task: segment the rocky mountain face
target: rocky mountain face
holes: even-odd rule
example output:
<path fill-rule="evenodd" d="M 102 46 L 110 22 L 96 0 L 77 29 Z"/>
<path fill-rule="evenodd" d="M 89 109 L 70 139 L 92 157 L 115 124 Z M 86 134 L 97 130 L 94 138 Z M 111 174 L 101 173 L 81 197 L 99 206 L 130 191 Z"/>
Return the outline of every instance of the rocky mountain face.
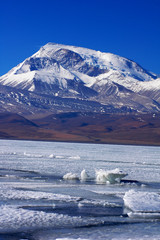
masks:
<path fill-rule="evenodd" d="M 154 74 L 147 71 L 136 63 L 128 59 L 109 53 L 104 53 L 84 48 L 51 43 L 48 43 L 32 56 L 28 58 L 4 75 L 0 77 L 0 100 L 1 112 L 7 111 L 12 112 L 16 112 L 22 115 L 51 112 L 51 113 L 64 112 L 88 112 L 103 113 L 136 112 L 143 113 L 160 111 L 160 79 Z"/>

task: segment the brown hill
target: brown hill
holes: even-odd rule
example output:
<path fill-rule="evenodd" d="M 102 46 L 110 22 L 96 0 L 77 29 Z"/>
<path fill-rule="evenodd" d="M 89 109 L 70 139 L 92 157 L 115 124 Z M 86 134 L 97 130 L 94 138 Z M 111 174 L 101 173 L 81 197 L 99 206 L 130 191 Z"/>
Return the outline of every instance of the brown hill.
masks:
<path fill-rule="evenodd" d="M 48 116 L 43 116 L 32 119 L 27 119 L 17 114 L 5 113 L 0 113 L 0 138 L 5 139 L 21 139 L 36 140 L 59 141 L 84 142 L 97 143 L 105 143 L 128 144 L 160 145 L 160 114 L 142 114 L 144 115 L 130 114 L 126 115 L 122 114 L 103 114 L 70 112 L 70 113 L 53 114 Z"/>

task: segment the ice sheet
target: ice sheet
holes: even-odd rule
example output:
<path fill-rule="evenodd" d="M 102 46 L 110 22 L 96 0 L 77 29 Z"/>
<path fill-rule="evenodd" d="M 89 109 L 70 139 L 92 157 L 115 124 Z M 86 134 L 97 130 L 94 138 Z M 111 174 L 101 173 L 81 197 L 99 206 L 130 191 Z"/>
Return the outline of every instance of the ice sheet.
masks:
<path fill-rule="evenodd" d="M 30 200 L 34 199 L 35 200 L 39 200 L 43 199 L 50 200 L 62 201 L 69 202 L 75 201 L 76 202 L 80 200 L 80 198 L 78 197 L 73 197 L 69 195 L 57 194 L 44 192 L 38 191 L 32 191 L 18 190 L 13 188 L 2 186 L 0 188 L 0 198 L 6 200 L 10 199 L 15 200 Z"/>
<path fill-rule="evenodd" d="M 32 230 L 40 228 L 55 227 L 53 228 L 66 227 L 73 227 L 86 225 L 90 224 L 94 224 L 95 220 L 90 218 L 88 222 L 87 219 L 83 219 L 80 217 L 71 217 L 67 215 L 52 213 L 46 213 L 42 211 L 35 211 L 27 210 L 20 208 L 7 205 L 3 205 L 1 206 L 0 207 L 0 233 L 12 232 L 23 231 L 28 229 Z"/>
<path fill-rule="evenodd" d="M 160 174 L 160 147 L 136 146 L 132 146 L 93 144 L 42 142 L 0 140 L 0 228 L 0 232 L 5 231 L 10 231 L 10 234 L 24 231 L 37 233 L 39 228 L 45 235 L 33 238 L 37 240 L 62 239 L 96 239 L 100 240 L 113 239 L 159 239 L 160 218 L 159 197 L 160 182 L 159 178 Z M 127 180 L 122 181 L 115 184 L 102 184 L 96 181 L 95 170 L 101 169 L 105 172 L 115 174 L 120 172 L 116 168 L 122 169 L 122 174 L 128 173 Z M 78 176 L 78 181 L 64 181 L 63 176 L 70 172 Z M 83 177 L 86 172 L 89 177 L 86 181 L 82 181 L 81 172 Z M 125 213 L 129 216 L 123 214 L 123 204 L 125 200 Z M 96 227 L 86 227 L 91 224 L 96 225 Z M 133 204 L 132 209 L 127 209 L 130 205 Z M 58 234 L 55 237 L 55 228 Z M 147 232 L 148 237 L 143 238 Z M 102 223 L 102 219 L 106 222 Z M 46 234 L 47 230 L 49 235 Z M 135 238 L 132 237 L 136 234 Z"/>

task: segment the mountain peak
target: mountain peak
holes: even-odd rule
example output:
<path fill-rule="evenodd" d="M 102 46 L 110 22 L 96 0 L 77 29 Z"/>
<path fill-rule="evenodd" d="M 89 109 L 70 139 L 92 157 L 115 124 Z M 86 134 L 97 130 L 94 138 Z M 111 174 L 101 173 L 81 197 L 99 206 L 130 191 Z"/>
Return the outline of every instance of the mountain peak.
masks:
<path fill-rule="evenodd" d="M 151 109 L 156 103 L 151 102 L 158 99 L 156 98 L 150 99 L 149 92 L 152 91 L 154 84 L 154 92 L 156 87 L 159 88 L 159 82 L 156 75 L 152 74 L 144 69 L 138 64 L 135 62 L 120 56 L 110 53 L 106 53 L 86 48 L 54 43 L 50 43 L 50 42 L 40 48 L 40 50 L 25 60 L 6 74 L 0 78 L 0 84 L 37 93 L 46 94 L 57 97 L 58 96 L 64 98 L 87 99 L 90 101 L 96 101 L 105 104 L 112 104 L 117 107 L 126 106 L 139 109 Z M 143 102 L 147 102 L 148 106 L 144 106 Z M 159 106 L 154 107 L 159 109 Z"/>

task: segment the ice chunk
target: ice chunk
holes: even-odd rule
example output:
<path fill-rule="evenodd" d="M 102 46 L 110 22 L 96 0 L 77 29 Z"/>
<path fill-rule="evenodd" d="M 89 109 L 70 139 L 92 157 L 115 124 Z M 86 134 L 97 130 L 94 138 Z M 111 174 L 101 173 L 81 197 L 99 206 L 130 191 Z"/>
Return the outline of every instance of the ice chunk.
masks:
<path fill-rule="evenodd" d="M 105 170 L 99 169 L 101 170 L 96 170 L 96 181 L 100 183 L 105 183 L 109 182 L 109 183 L 113 184 L 118 182 L 119 183 L 123 177 L 124 178 L 126 175 L 127 177 L 127 174 L 122 172 L 122 171 L 117 168 L 116 169 L 107 171 Z"/>
<path fill-rule="evenodd" d="M 95 206 L 99 207 L 97 206 L 104 207 L 121 207 L 120 205 L 115 203 L 106 201 L 107 200 L 93 200 L 83 199 L 85 200 L 81 200 L 78 204 L 78 207 L 91 206 L 95 207 Z"/>
<path fill-rule="evenodd" d="M 79 176 L 78 178 L 77 174 L 73 173 L 70 172 L 70 173 L 65 174 L 63 177 L 64 180 L 79 180 Z"/>
<path fill-rule="evenodd" d="M 130 218 L 134 218 L 147 219 L 160 219 L 160 213 L 145 213 L 133 212 L 129 212 L 128 215 Z"/>
<path fill-rule="evenodd" d="M 160 218 L 160 196 L 158 193 L 150 192 L 142 192 L 133 190 L 129 190 L 131 191 L 126 192 L 123 199 L 124 199 L 124 203 L 126 207 L 133 211 L 134 212 L 128 213 L 128 215 L 129 217 L 134 218 L 132 217 L 145 218 Z"/>
<path fill-rule="evenodd" d="M 81 180 L 83 181 L 87 181 L 89 178 L 90 180 L 90 178 L 85 169 L 83 169 L 81 173 Z"/>
<path fill-rule="evenodd" d="M 61 155 L 56 155 L 55 158 L 58 159 L 63 159 L 65 157 Z"/>

